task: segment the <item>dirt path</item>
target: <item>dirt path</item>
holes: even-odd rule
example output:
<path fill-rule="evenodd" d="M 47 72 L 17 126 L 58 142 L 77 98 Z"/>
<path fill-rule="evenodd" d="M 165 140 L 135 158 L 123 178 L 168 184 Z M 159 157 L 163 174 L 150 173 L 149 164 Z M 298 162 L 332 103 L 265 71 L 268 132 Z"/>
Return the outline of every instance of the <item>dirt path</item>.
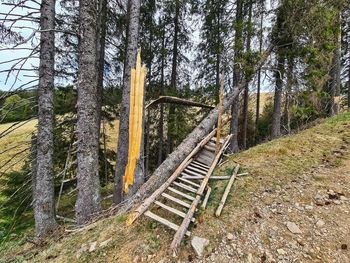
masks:
<path fill-rule="evenodd" d="M 344 145 L 342 150 L 333 152 L 333 155 L 342 161 L 337 167 L 332 166 L 325 160 L 324 164 L 307 173 L 298 176 L 293 180 L 285 185 L 279 180 L 275 182 L 275 187 L 271 188 L 261 187 L 252 197 L 255 204 L 254 210 L 248 213 L 239 215 L 239 222 L 231 229 L 226 229 L 227 236 L 223 236 L 218 246 L 211 248 L 211 252 L 203 259 L 194 262 L 329 262 L 336 262 L 343 263 L 350 262 L 350 156 L 349 151 Z M 238 218 L 235 215 L 232 219 Z"/>

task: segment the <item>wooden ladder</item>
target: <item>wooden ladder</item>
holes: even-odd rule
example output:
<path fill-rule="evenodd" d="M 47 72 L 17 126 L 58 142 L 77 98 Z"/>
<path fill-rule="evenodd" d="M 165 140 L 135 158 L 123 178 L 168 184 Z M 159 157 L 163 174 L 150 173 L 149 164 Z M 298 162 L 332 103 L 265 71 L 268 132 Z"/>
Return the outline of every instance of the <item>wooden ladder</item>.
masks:
<path fill-rule="evenodd" d="M 210 193 L 210 188 L 206 186 L 224 150 L 229 142 L 231 135 L 227 137 L 224 141 L 220 142 L 220 150 L 215 155 L 215 144 L 210 141 L 216 133 L 214 129 L 210 134 L 205 137 L 185 159 L 181 164 L 163 185 L 162 185 L 136 209 L 130 215 L 128 219 L 128 224 L 132 224 L 135 220 L 143 214 L 148 217 L 176 231 L 170 248 L 176 253 L 179 246 L 185 235 L 190 237 L 191 233 L 188 229 L 190 223 L 196 221 L 194 216 L 198 206 L 202 202 L 206 204 L 208 198 Z M 179 221 L 176 223 L 167 218 L 171 215 L 176 215 L 171 219 Z M 205 189 L 207 189 L 207 194 L 204 196 Z"/>

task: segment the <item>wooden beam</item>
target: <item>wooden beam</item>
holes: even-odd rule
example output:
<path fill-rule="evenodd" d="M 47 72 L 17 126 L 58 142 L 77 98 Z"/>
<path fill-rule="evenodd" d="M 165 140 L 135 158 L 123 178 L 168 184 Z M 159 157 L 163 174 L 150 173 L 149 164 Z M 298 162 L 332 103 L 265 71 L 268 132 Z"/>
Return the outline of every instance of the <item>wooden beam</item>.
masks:
<path fill-rule="evenodd" d="M 149 211 L 148 211 L 144 213 L 146 214 L 145 215 L 158 222 L 176 231 L 179 229 L 179 226 L 159 216 Z M 190 236 L 192 232 L 186 231 L 185 235 Z"/>
<path fill-rule="evenodd" d="M 201 206 L 202 209 L 205 209 L 210 195 L 211 193 L 211 187 L 208 186 L 207 189 L 207 191 L 204 199 Z"/>
<path fill-rule="evenodd" d="M 199 107 L 204 108 L 213 109 L 216 107 L 202 103 L 189 100 L 181 98 L 170 96 L 160 96 L 159 98 L 150 102 L 146 107 L 146 109 L 152 106 L 157 105 L 161 103 L 165 103 L 183 105 L 188 106 Z"/>
<path fill-rule="evenodd" d="M 221 214 L 222 210 L 224 206 L 229 193 L 235 179 L 237 175 L 239 168 L 239 164 L 237 164 L 236 168 L 235 168 L 231 177 L 225 189 L 225 191 L 220 202 L 215 214 L 218 218 Z"/>
<path fill-rule="evenodd" d="M 172 192 L 185 198 L 191 201 L 193 201 L 195 198 L 194 197 L 184 193 L 172 187 L 168 187 L 167 189 Z"/>
<path fill-rule="evenodd" d="M 186 214 L 184 212 L 180 211 L 179 210 L 172 207 L 166 205 L 158 201 L 155 201 L 154 203 L 162 208 L 179 216 L 183 218 L 185 218 Z M 192 218 L 192 222 L 195 222 L 195 218 Z"/>

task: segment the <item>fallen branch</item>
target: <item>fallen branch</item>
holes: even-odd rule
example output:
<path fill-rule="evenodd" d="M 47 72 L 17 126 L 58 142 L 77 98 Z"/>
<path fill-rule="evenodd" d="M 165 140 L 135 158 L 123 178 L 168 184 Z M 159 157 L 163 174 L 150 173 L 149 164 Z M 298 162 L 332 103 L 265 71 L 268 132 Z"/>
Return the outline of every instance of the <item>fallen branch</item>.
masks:
<path fill-rule="evenodd" d="M 161 96 L 157 99 L 152 101 L 147 105 L 146 104 L 146 109 L 154 105 L 157 105 L 161 103 L 165 103 L 182 105 L 198 107 L 214 109 L 216 107 L 202 103 L 189 100 L 181 98 L 170 96 Z"/>

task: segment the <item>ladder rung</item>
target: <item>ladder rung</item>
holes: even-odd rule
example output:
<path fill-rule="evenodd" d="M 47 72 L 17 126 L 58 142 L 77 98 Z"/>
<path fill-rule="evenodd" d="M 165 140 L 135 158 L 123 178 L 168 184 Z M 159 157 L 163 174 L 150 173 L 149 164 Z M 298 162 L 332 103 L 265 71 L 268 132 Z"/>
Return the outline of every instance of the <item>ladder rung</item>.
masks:
<path fill-rule="evenodd" d="M 198 175 L 202 175 L 203 173 L 200 174 L 200 173 L 190 170 L 187 168 L 185 168 L 184 171 L 186 173 L 189 175 L 198 176 Z M 206 174 L 205 172 L 204 174 Z"/>
<path fill-rule="evenodd" d="M 211 152 L 215 152 L 216 151 L 215 147 L 210 147 L 212 146 L 205 145 L 204 148 L 205 149 Z"/>
<path fill-rule="evenodd" d="M 193 163 L 191 163 L 186 167 L 193 167 L 199 169 L 200 169 L 205 172 L 209 171 L 208 170 L 208 169 L 202 166 L 196 164 L 192 162 Z"/>
<path fill-rule="evenodd" d="M 211 164 L 213 160 L 213 158 L 210 158 L 212 159 L 206 157 L 202 155 L 198 157 L 197 156 L 196 160 L 199 161 L 204 164 L 206 163 L 210 163 Z"/>
<path fill-rule="evenodd" d="M 200 186 L 200 185 L 184 178 L 180 177 L 177 178 L 177 179 L 186 183 L 187 183 L 191 185 L 199 188 Z"/>
<path fill-rule="evenodd" d="M 149 211 L 146 211 L 144 214 L 148 217 L 170 228 L 176 231 L 179 229 L 179 226 L 169 221 L 168 220 L 161 217 Z M 186 235 L 189 236 L 191 235 L 191 232 L 187 231 L 186 230 Z"/>
<path fill-rule="evenodd" d="M 187 166 L 185 170 L 186 172 L 186 169 L 191 170 L 193 172 L 195 172 L 205 175 L 207 174 L 207 171 L 201 170 L 195 167 L 191 166 Z"/>
<path fill-rule="evenodd" d="M 167 189 L 181 196 L 186 198 L 187 199 L 191 201 L 193 201 L 195 198 L 182 192 L 177 190 L 172 187 L 168 187 Z"/>
<path fill-rule="evenodd" d="M 190 208 L 191 206 L 191 205 L 187 203 L 172 196 L 168 194 L 164 193 L 161 194 L 161 195 L 166 198 L 174 202 L 187 208 Z"/>
<path fill-rule="evenodd" d="M 211 168 L 207 165 L 198 161 L 192 161 L 191 165 L 193 163 L 194 163 L 202 167 L 203 168 L 207 169 L 208 170 Z"/>
<path fill-rule="evenodd" d="M 194 188 L 181 183 L 175 182 L 172 183 L 172 184 L 184 189 L 188 191 L 193 193 L 197 193 L 197 189 L 194 189 Z"/>
<path fill-rule="evenodd" d="M 171 212 L 183 218 L 187 217 L 185 213 L 174 208 L 166 205 L 158 201 L 155 201 L 155 204 L 170 212 Z M 195 222 L 195 219 L 193 218 L 190 220 L 193 222 Z"/>

